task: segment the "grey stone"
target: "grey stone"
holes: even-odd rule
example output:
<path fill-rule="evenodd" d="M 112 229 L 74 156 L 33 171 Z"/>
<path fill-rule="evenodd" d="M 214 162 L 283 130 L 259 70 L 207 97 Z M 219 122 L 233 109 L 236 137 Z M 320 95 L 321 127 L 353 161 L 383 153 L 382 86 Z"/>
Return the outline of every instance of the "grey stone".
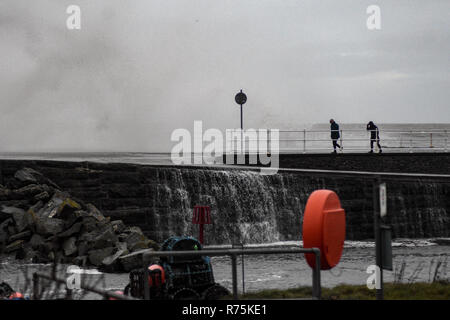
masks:
<path fill-rule="evenodd" d="M 88 210 L 89 215 L 90 215 L 96 219 L 98 221 L 103 221 L 105 218 L 101 212 L 92 204 L 88 203 L 86 206 Z"/>
<path fill-rule="evenodd" d="M 31 216 L 30 218 L 27 213 L 27 212 L 21 209 L 16 209 L 12 214 L 14 220 L 17 228 L 18 232 L 21 232 L 27 228 L 32 222 Z"/>
<path fill-rule="evenodd" d="M 122 233 L 125 229 L 125 225 L 122 220 L 115 220 L 110 223 L 115 233 L 118 234 Z"/>
<path fill-rule="evenodd" d="M 18 240 L 25 240 L 31 236 L 31 231 L 27 230 L 22 232 L 21 232 L 17 234 L 13 235 L 9 237 L 9 241 L 12 242 Z"/>
<path fill-rule="evenodd" d="M 34 198 L 35 200 L 40 201 L 45 201 L 49 199 L 50 197 L 49 193 L 46 191 L 44 191 L 40 193 L 35 195 Z"/>
<path fill-rule="evenodd" d="M 12 192 L 15 197 L 22 198 L 29 198 L 33 197 L 38 194 L 42 193 L 44 191 L 42 187 L 40 185 L 34 184 L 30 184 L 28 185 L 27 185 L 18 189 L 13 190 Z"/>
<path fill-rule="evenodd" d="M 58 236 L 63 238 L 73 236 L 71 235 L 77 234 L 80 232 L 82 225 L 82 223 L 80 222 L 78 222 L 74 224 L 68 229 L 59 234 L 58 235 Z"/>
<path fill-rule="evenodd" d="M 64 242 L 62 246 L 64 251 L 65 256 L 70 256 L 77 252 L 76 239 L 75 237 L 71 237 L 64 241 Z"/>
<path fill-rule="evenodd" d="M 106 247 L 108 248 L 104 248 L 95 250 L 90 250 L 88 255 L 90 263 L 95 266 L 100 266 L 105 258 L 113 254 L 114 248 L 112 247 Z"/>
<path fill-rule="evenodd" d="M 112 255 L 107 257 L 103 259 L 102 264 L 103 266 L 107 267 L 107 270 L 111 272 L 113 271 L 117 271 L 121 266 L 119 259 L 119 257 L 128 253 L 128 251 L 126 250 L 118 250 L 117 252 Z"/>
<path fill-rule="evenodd" d="M 24 240 L 17 240 L 12 243 L 6 246 L 4 250 L 5 253 L 10 253 L 14 251 L 16 251 L 22 248 L 25 242 Z"/>
<path fill-rule="evenodd" d="M 55 235 L 62 232 L 64 229 L 64 221 L 60 219 L 55 218 L 39 217 L 36 222 L 36 232 L 41 235 Z"/>
<path fill-rule="evenodd" d="M 33 183 L 34 184 L 46 184 L 56 188 L 59 189 L 59 188 L 54 182 L 47 178 L 37 171 L 31 168 L 25 168 L 17 171 L 14 175 L 14 178 L 24 183 L 29 184 Z"/>
<path fill-rule="evenodd" d="M 142 254 L 145 252 L 154 251 L 151 249 L 144 249 L 146 250 L 141 250 L 119 257 L 119 260 L 122 265 L 124 271 L 128 272 L 132 270 L 137 268 L 142 267 Z"/>
<path fill-rule="evenodd" d="M 39 235 L 35 233 L 36 234 L 33 234 L 29 242 L 32 248 L 36 250 L 41 248 L 44 244 L 45 242 L 43 238 Z"/>

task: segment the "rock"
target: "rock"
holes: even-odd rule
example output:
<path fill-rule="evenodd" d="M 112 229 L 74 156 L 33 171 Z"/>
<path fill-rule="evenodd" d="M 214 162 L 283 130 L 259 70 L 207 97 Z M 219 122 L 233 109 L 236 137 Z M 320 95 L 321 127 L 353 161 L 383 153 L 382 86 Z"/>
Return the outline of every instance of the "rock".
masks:
<path fill-rule="evenodd" d="M 127 246 L 130 251 L 134 251 L 138 249 L 144 249 L 149 247 L 145 243 L 149 240 L 141 233 L 139 228 L 139 230 L 134 230 L 126 236 L 124 240 L 127 244 Z"/>
<path fill-rule="evenodd" d="M 11 195 L 11 190 L 7 188 L 2 185 L 0 185 L 0 201 L 9 200 Z"/>
<path fill-rule="evenodd" d="M 20 170 L 19 170 L 14 174 L 14 178 L 24 183 L 29 184 L 46 184 L 54 187 L 58 189 L 60 188 L 54 183 L 50 180 L 42 175 L 42 174 L 31 168 L 24 168 Z"/>
<path fill-rule="evenodd" d="M 98 249 L 111 246 L 114 246 L 117 241 L 118 243 L 118 238 L 114 233 L 111 228 L 108 228 L 104 230 L 94 230 L 88 233 L 84 233 L 84 234 L 80 236 L 80 240 L 87 242 L 90 249 Z"/>
<path fill-rule="evenodd" d="M 119 260 L 119 257 L 128 253 L 128 251 L 126 250 L 118 250 L 116 253 L 103 259 L 102 264 L 102 266 L 104 270 L 109 272 L 120 271 L 122 267 L 122 266 Z"/>
<path fill-rule="evenodd" d="M 87 263 L 88 257 L 85 255 L 81 256 L 79 256 L 75 257 L 72 261 L 73 264 L 84 267 L 85 265 L 86 267 Z"/>
<path fill-rule="evenodd" d="M 4 250 L 5 253 L 10 253 L 18 250 L 22 248 L 25 242 L 24 240 L 17 240 L 12 243 L 6 246 Z"/>
<path fill-rule="evenodd" d="M 33 234 L 29 242 L 29 243 L 33 249 L 37 250 L 41 249 L 45 242 L 43 238 L 39 235 L 35 233 L 36 234 Z"/>
<path fill-rule="evenodd" d="M 76 211 L 81 209 L 81 205 L 72 199 L 68 197 L 60 204 L 55 215 L 59 218 L 66 220 L 72 217 L 75 212 Z"/>
<path fill-rule="evenodd" d="M 134 269 L 142 267 L 143 263 L 142 258 L 142 253 L 150 251 L 154 251 L 151 249 L 147 249 L 143 250 L 140 250 L 120 257 L 119 260 L 122 265 L 123 271 L 128 272 Z"/>
<path fill-rule="evenodd" d="M 64 229 L 64 221 L 60 219 L 55 218 L 39 217 L 36 222 L 36 232 L 41 235 L 55 235 L 62 232 Z"/>
<path fill-rule="evenodd" d="M 80 232 L 82 225 L 82 223 L 80 222 L 78 222 L 74 224 L 68 229 L 59 234 L 58 233 L 58 237 L 64 238 L 69 237 Z"/>
<path fill-rule="evenodd" d="M 78 246 L 78 253 L 80 256 L 85 255 L 87 254 L 89 250 L 89 246 L 87 242 L 85 241 L 79 241 Z"/>
<path fill-rule="evenodd" d="M 24 244 L 22 248 L 19 249 L 16 253 L 16 259 L 21 259 L 25 260 L 29 262 L 34 262 L 36 261 L 38 257 L 38 253 L 34 250 L 32 249 L 30 245 Z"/>
<path fill-rule="evenodd" d="M 89 203 L 86 207 L 87 207 L 89 215 L 93 216 L 97 221 L 103 221 L 105 218 L 101 212 L 93 205 Z"/>
<path fill-rule="evenodd" d="M 76 239 L 75 237 L 71 237 L 64 241 L 64 242 L 62 246 L 65 256 L 70 256 L 77 252 Z"/>
<path fill-rule="evenodd" d="M 18 189 L 13 190 L 12 193 L 14 197 L 16 197 L 20 199 L 27 198 L 31 198 L 40 193 L 44 192 L 43 188 L 39 185 L 35 184 L 30 184 L 25 186 Z"/>
<path fill-rule="evenodd" d="M 12 215 L 16 225 L 18 232 L 21 232 L 27 228 L 33 222 L 30 216 L 29 218 L 28 215 L 26 211 L 22 209 L 15 208 L 9 207 L 12 211 Z"/>
<path fill-rule="evenodd" d="M 100 266 L 105 258 L 113 254 L 114 248 L 112 247 L 108 247 L 106 248 L 105 248 L 94 250 L 89 251 L 88 257 L 91 264 L 95 266 Z"/>
<path fill-rule="evenodd" d="M 45 201 L 49 199 L 50 197 L 49 193 L 46 191 L 44 191 L 40 193 L 35 195 L 34 198 L 37 201 Z"/>
<path fill-rule="evenodd" d="M 122 220 L 115 220 L 110 223 L 115 233 L 118 234 L 122 233 L 125 229 L 126 228 L 125 225 Z"/>
<path fill-rule="evenodd" d="M 18 233 L 18 234 L 13 235 L 9 237 L 9 241 L 12 242 L 18 240 L 24 240 L 28 239 L 31 235 L 31 231 L 27 230 L 26 231 Z"/>

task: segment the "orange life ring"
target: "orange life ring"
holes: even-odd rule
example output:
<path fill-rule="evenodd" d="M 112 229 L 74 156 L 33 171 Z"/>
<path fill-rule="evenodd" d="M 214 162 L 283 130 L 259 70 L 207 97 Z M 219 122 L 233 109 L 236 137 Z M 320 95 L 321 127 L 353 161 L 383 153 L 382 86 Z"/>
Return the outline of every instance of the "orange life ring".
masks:
<path fill-rule="evenodd" d="M 305 208 L 303 222 L 303 244 L 304 248 L 319 248 L 321 252 L 320 264 L 322 270 L 327 270 L 332 268 L 339 263 L 343 251 L 345 236 L 345 211 L 341 206 L 339 198 L 336 193 L 330 190 L 323 189 L 314 191 L 309 197 Z M 309 253 L 304 255 L 310 267 L 314 269 L 315 263 L 315 255 Z"/>

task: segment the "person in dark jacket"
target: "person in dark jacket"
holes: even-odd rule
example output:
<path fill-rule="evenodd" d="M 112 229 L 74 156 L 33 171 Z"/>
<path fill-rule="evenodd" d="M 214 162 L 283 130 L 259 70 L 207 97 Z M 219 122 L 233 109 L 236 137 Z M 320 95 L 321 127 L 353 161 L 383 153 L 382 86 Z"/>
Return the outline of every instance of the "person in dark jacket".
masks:
<path fill-rule="evenodd" d="M 371 149 L 369 152 L 369 153 L 373 153 L 373 145 L 375 141 L 379 149 L 379 153 L 382 153 L 382 149 L 380 144 L 379 131 L 378 127 L 372 122 L 374 121 L 370 121 L 367 125 L 367 130 L 370 131 L 371 136 L 370 139 L 370 145 Z"/>
<path fill-rule="evenodd" d="M 331 137 L 333 145 L 333 149 L 334 149 L 333 153 L 336 153 L 336 148 L 338 147 L 341 151 L 342 149 L 342 148 L 337 142 L 337 141 L 340 137 L 339 129 L 339 125 L 332 119 L 330 119 L 330 123 Z"/>

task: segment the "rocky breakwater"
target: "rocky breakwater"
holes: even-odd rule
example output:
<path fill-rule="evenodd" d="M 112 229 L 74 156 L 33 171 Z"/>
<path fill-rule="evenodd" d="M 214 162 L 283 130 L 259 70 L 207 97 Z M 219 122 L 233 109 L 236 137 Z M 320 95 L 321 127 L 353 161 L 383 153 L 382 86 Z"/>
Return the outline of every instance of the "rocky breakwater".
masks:
<path fill-rule="evenodd" d="M 97 267 L 105 271 L 115 272 L 120 271 L 128 271 L 140 265 L 139 251 L 151 248 L 157 250 L 157 244 L 145 236 L 139 227 L 127 226 L 120 220 L 111 221 L 110 217 L 105 217 L 93 204 L 84 202 L 71 196 L 68 192 L 64 192 L 52 181 L 33 169 L 29 168 L 24 168 L 19 170 L 0 187 L 0 254 L 9 256 L 35 263 L 63 263 Z"/>

